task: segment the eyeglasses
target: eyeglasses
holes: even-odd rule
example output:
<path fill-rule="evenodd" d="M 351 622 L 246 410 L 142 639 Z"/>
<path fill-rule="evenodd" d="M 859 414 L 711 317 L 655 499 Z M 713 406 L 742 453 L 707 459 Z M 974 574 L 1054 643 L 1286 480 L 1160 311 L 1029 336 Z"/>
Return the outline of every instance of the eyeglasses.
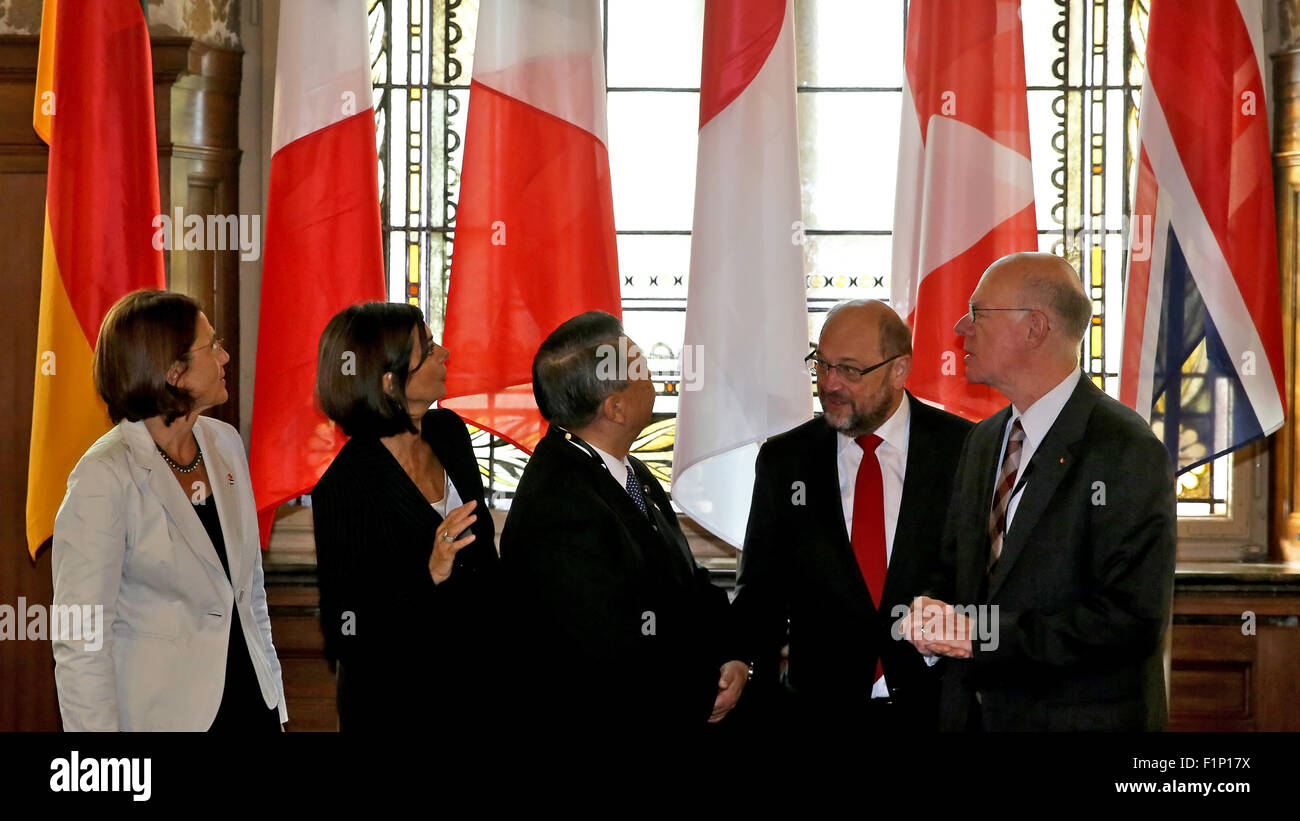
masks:
<path fill-rule="evenodd" d="M 224 350 L 223 339 L 218 337 L 214 337 L 213 342 L 197 346 L 186 352 L 187 355 L 206 349 L 210 349 L 214 354 L 218 354 Z"/>
<path fill-rule="evenodd" d="M 433 340 L 431 336 L 427 340 L 423 340 L 420 350 L 420 358 L 415 367 L 410 369 L 409 373 L 414 373 L 420 369 L 432 356 L 437 348 L 437 344 Z"/>
<path fill-rule="evenodd" d="M 985 308 L 977 308 L 972 305 L 968 305 L 968 313 L 964 318 L 968 319 L 973 323 L 977 321 L 979 313 L 992 312 L 998 312 L 1035 311 L 1040 309 L 1028 307 Z"/>
<path fill-rule="evenodd" d="M 855 384 L 868 374 L 889 363 L 903 355 L 897 354 L 865 369 L 842 364 L 832 364 L 820 358 L 817 351 L 813 351 L 805 357 L 804 362 L 809 368 L 810 373 L 820 379 L 830 371 L 834 371 L 844 380 Z"/>

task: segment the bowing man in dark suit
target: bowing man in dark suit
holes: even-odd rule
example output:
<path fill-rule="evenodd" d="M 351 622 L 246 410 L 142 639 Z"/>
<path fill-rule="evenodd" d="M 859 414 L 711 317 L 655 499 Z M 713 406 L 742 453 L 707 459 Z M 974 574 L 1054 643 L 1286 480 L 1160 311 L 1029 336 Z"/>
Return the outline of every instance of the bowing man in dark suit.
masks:
<path fill-rule="evenodd" d="M 727 647 L 727 597 L 694 562 L 667 497 L 649 470 L 627 452 L 651 417 L 655 393 L 645 359 L 612 315 L 591 311 L 564 322 L 544 341 L 533 360 L 533 387 L 539 409 L 551 426 L 531 457 L 515 494 L 501 538 L 502 565 L 516 610 L 511 633 L 527 664 L 529 688 L 522 703 L 525 721 L 623 729 L 630 725 L 657 729 L 703 727 L 707 721 L 720 721 L 737 702 L 749 670 Z"/>
<path fill-rule="evenodd" d="M 371 302 L 346 308 L 329 322 L 319 344 L 317 390 L 321 407 L 350 437 L 312 491 L 322 627 L 328 656 L 338 662 L 338 710 L 341 731 L 460 729 L 496 722 L 494 659 L 501 657 L 496 626 L 498 566 L 493 527 L 466 426 L 453 411 L 429 407 L 444 394 L 449 352 L 434 342 L 418 308 L 406 304 Z"/>
<path fill-rule="evenodd" d="M 1012 404 L 975 427 L 967 441 L 958 470 L 944 552 L 954 565 L 937 584 L 937 600 L 922 600 L 905 627 L 920 651 L 950 656 L 942 670 L 941 729 L 953 730 L 1141 730 L 1161 727 L 1165 711 L 1161 641 L 1170 621 L 1175 549 L 1174 474 L 1166 451 L 1137 413 L 1104 394 L 1078 368 L 1078 349 L 1090 321 L 1091 305 L 1074 270 L 1063 259 L 1047 254 L 1015 254 L 998 261 L 985 272 L 955 330 L 964 337 L 967 380 L 998 388 Z M 948 602 L 969 609 L 958 613 Z"/>
<path fill-rule="evenodd" d="M 915 400 L 903 388 L 911 367 L 910 330 L 891 308 L 881 302 L 860 300 L 837 305 L 827 317 L 816 349 L 809 357 L 824 414 L 766 442 L 759 451 L 754 491 L 734 607 L 755 671 L 752 698 L 778 709 L 789 706 L 802 721 L 852 723 L 876 729 L 935 729 L 939 679 L 915 648 L 889 633 L 934 570 L 954 470 L 970 422 Z M 787 693 L 776 689 L 780 648 L 788 642 Z"/>

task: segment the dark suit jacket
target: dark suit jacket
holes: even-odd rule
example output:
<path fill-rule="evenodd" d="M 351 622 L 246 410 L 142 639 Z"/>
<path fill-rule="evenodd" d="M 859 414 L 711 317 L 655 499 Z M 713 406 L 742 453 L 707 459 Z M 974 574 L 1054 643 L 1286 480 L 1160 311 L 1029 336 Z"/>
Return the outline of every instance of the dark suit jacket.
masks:
<path fill-rule="evenodd" d="M 526 721 L 552 721 L 567 726 L 704 727 L 712 709 L 721 663 L 738 656 L 729 652 L 726 628 L 727 597 L 694 562 L 665 493 L 647 468 L 635 457 L 629 460 L 644 489 L 651 516 L 644 516 L 602 463 L 566 439 L 564 430 L 552 427 L 533 453 L 515 494 L 501 539 L 502 564 L 515 614 L 511 632 L 518 655 L 526 661 L 528 685 L 518 704 Z"/>
<path fill-rule="evenodd" d="M 339 697 L 340 729 L 408 728 L 482 716 L 490 709 L 491 659 L 500 655 L 496 647 L 499 574 L 492 519 L 486 505 L 478 467 L 464 423 L 451 410 L 439 409 L 427 412 L 420 428 L 465 503 L 476 499 L 475 541 L 459 550 L 450 577 L 435 586 L 427 569 L 436 527 L 443 521 L 378 438 L 352 438 L 344 446 L 311 493 L 319 575 L 321 622 L 329 658 L 339 661 Z"/>
<path fill-rule="evenodd" d="M 1167 452 L 1138 414 L 1106 395 L 1085 374 L 1031 459 L 1024 489 L 992 576 L 986 572 L 989 543 L 986 531 L 1009 406 L 977 426 L 968 439 L 959 465 L 944 553 L 955 565 L 937 595 L 951 604 L 997 605 L 997 647 L 983 649 L 977 639 L 972 659 L 943 661 L 941 729 L 1036 730 L 1137 730 L 1161 727 L 1165 710 L 1161 640 L 1170 620 L 1176 540 L 1174 475 Z"/>
<path fill-rule="evenodd" d="M 890 638 L 890 626 L 900 617 L 893 609 L 907 606 L 934 573 L 957 460 L 971 423 L 910 397 L 911 421 L 903 490 L 881 608 L 877 611 L 856 561 L 843 515 L 837 467 L 837 434 L 821 416 L 767 441 L 760 450 L 734 608 L 755 672 L 755 694 L 774 684 L 780 649 L 789 638 L 788 684 L 801 711 L 833 713 L 860 706 L 871 694 L 877 659 L 882 657 L 885 678 L 905 726 L 935 729 L 939 678 L 910 643 Z"/>

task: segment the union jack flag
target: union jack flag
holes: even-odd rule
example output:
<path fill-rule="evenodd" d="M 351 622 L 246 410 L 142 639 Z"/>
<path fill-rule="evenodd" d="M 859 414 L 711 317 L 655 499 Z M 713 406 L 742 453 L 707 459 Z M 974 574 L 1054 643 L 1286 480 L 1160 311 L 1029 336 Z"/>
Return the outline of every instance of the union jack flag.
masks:
<path fill-rule="evenodd" d="M 1140 152 L 1130 235 L 1137 241 L 1130 243 L 1120 399 L 1152 422 L 1180 474 L 1277 430 L 1285 420 L 1284 368 L 1269 131 L 1265 102 L 1261 0 L 1200 0 L 1194 3 L 1152 0 L 1146 51 L 1147 68 L 1139 115 Z"/>

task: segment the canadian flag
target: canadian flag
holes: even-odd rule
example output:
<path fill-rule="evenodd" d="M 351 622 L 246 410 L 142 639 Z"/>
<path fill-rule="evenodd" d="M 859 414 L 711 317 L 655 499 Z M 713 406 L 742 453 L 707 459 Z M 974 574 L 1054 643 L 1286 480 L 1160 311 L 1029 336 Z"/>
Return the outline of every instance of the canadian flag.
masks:
<path fill-rule="evenodd" d="M 318 338 L 332 315 L 353 303 L 385 299 L 375 128 L 365 7 L 354 0 L 281 0 L 270 169 L 249 464 L 264 546 L 269 539 L 274 510 L 282 503 L 310 490 L 343 444 L 344 436 L 313 404 Z"/>
<path fill-rule="evenodd" d="M 1020 0 L 912 0 L 908 14 L 898 176 L 894 221 L 891 302 L 898 314 L 908 320 L 913 332 L 913 365 L 908 387 L 916 395 L 971 419 L 982 419 L 1007 403 L 995 389 L 966 383 L 961 343 L 952 326 L 968 311 L 968 299 L 986 268 L 1006 253 L 1037 250 Z"/>
<path fill-rule="evenodd" d="M 622 316 L 606 132 L 606 110 L 600 0 L 485 0 L 480 7 L 443 343 L 452 353 L 446 396 L 439 404 L 531 453 L 546 428 L 532 396 L 531 367 L 536 348 L 555 327 L 578 313 L 597 309 Z"/>
<path fill-rule="evenodd" d="M 707 0 L 705 12 L 696 188 L 683 362 L 694 361 L 697 380 L 682 385 L 674 459 L 673 499 L 696 521 L 734 546 L 742 546 L 749 511 L 757 452 L 762 441 L 812 418 L 812 393 L 809 373 L 802 360 L 808 349 L 808 324 L 803 260 L 795 85 L 793 3 L 789 0 Z"/>

